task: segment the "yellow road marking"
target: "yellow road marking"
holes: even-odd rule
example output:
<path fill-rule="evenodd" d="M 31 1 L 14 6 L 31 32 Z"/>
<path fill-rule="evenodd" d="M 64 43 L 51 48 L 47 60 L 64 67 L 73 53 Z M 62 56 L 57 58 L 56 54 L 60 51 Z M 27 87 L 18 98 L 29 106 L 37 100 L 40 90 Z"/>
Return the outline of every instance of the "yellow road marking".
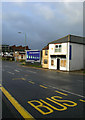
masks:
<path fill-rule="evenodd" d="M 29 104 L 41 113 L 41 114 L 46 115 L 52 113 L 53 111 L 51 108 L 45 105 L 41 102 L 37 100 L 31 100 L 33 101 L 28 101 Z M 46 111 L 45 111 L 41 108 L 44 108 L 48 110 Z M 38 103 L 38 105 L 32 104 L 34 103 Z"/>
<path fill-rule="evenodd" d="M 25 78 L 21 78 L 23 80 L 27 80 Z"/>
<path fill-rule="evenodd" d="M 54 91 L 56 92 L 66 96 L 68 96 L 68 95 L 59 91 Z"/>
<path fill-rule="evenodd" d="M 36 84 L 32 81 L 29 81 L 29 83 L 34 84 Z"/>
<path fill-rule="evenodd" d="M 24 78 L 14 78 L 11 80 L 27 80 Z"/>
<path fill-rule="evenodd" d="M 85 100 L 80 99 L 81 102 L 85 102 Z"/>
<path fill-rule="evenodd" d="M 31 114 L 27 112 L 15 99 L 16 98 L 13 98 L 9 92 L 3 87 L 1 87 L 1 89 L 4 94 L 7 98 L 12 104 L 21 115 L 23 118 L 27 120 L 27 118 L 31 118 L 33 120 L 35 119 L 30 115 Z"/>
<path fill-rule="evenodd" d="M 42 85 L 40 85 L 40 87 L 46 88 L 48 88 Z"/>
<path fill-rule="evenodd" d="M 0 88 L 2 86 L 0 83 Z"/>

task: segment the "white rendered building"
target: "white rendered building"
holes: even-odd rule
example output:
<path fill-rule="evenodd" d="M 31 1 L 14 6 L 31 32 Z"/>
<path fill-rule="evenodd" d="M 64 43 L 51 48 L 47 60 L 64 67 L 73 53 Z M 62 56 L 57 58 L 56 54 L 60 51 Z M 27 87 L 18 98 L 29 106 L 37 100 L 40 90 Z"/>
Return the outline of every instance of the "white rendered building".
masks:
<path fill-rule="evenodd" d="M 49 43 L 49 69 L 54 69 L 61 70 L 70 71 L 84 69 L 84 62 L 85 64 L 84 53 L 85 43 L 84 41 L 85 39 L 82 37 L 72 35 L 68 35 L 62 38 Z"/>

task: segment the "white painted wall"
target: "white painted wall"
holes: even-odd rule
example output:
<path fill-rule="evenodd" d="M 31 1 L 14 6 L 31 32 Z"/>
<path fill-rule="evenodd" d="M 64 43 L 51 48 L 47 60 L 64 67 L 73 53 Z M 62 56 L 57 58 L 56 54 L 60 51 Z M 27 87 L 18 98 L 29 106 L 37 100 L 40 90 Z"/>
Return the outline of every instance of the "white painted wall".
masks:
<path fill-rule="evenodd" d="M 85 45 L 83 45 L 83 58 L 84 70 L 85 68 Z"/>
<path fill-rule="evenodd" d="M 67 43 L 61 43 L 62 46 L 61 51 L 62 52 L 55 52 L 55 45 L 60 45 L 58 44 L 49 44 L 49 54 L 52 55 L 66 55 L 67 53 Z"/>
<path fill-rule="evenodd" d="M 67 61 L 66 66 L 66 70 L 69 71 L 70 70 L 69 65 L 69 47 L 70 43 L 68 41 L 67 46 L 67 50 L 66 59 Z"/>
<path fill-rule="evenodd" d="M 55 54 L 55 44 L 50 44 L 49 47 L 49 69 L 57 69 L 57 58 L 51 58 L 50 55 L 66 55 L 66 67 L 60 67 L 60 70 L 65 70 L 69 71 L 76 70 L 84 69 L 85 61 L 84 53 L 85 47 L 85 45 L 72 43 L 67 42 L 69 43 L 64 43 L 60 44 L 62 45 L 62 52 L 56 52 Z M 72 57 L 71 55 L 72 58 L 73 59 L 69 60 L 69 46 L 72 45 Z M 51 66 L 51 59 L 54 59 L 54 66 Z"/>
<path fill-rule="evenodd" d="M 71 46 L 72 44 L 72 59 L 70 61 L 70 70 L 78 70 L 83 69 L 84 65 L 83 60 L 83 45 L 82 44 L 78 44 L 70 43 Z"/>
<path fill-rule="evenodd" d="M 62 48 L 61 52 L 55 52 L 55 45 L 57 44 L 49 44 L 49 69 L 57 69 L 57 58 L 51 58 L 50 55 L 67 55 L 68 51 L 68 43 L 63 43 L 61 44 L 62 46 L 61 50 Z M 70 67 L 68 66 L 64 67 L 60 67 L 60 70 L 67 70 L 67 67 Z M 54 65 L 52 67 L 51 63 L 51 60 L 54 60 Z M 68 61 L 67 60 L 67 62 L 68 62 Z"/>

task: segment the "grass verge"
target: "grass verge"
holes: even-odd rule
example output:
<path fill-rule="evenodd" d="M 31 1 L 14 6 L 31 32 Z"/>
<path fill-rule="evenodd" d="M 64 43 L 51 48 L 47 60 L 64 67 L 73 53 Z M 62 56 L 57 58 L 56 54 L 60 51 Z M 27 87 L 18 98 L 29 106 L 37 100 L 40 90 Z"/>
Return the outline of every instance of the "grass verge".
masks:
<path fill-rule="evenodd" d="M 22 62 L 21 65 L 28 66 L 29 67 L 33 67 L 42 68 L 42 65 L 39 63 L 30 63 Z"/>

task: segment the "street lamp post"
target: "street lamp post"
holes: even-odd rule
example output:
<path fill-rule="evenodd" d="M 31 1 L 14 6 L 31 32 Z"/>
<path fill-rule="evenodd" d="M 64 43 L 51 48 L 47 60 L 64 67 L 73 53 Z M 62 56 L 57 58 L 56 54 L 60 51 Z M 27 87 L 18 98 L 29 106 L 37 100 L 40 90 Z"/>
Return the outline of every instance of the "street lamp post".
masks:
<path fill-rule="evenodd" d="M 26 32 L 25 34 L 25 51 L 26 49 Z"/>
<path fill-rule="evenodd" d="M 25 51 L 26 49 L 26 31 L 25 33 Z M 20 34 L 23 32 L 18 32 Z"/>

